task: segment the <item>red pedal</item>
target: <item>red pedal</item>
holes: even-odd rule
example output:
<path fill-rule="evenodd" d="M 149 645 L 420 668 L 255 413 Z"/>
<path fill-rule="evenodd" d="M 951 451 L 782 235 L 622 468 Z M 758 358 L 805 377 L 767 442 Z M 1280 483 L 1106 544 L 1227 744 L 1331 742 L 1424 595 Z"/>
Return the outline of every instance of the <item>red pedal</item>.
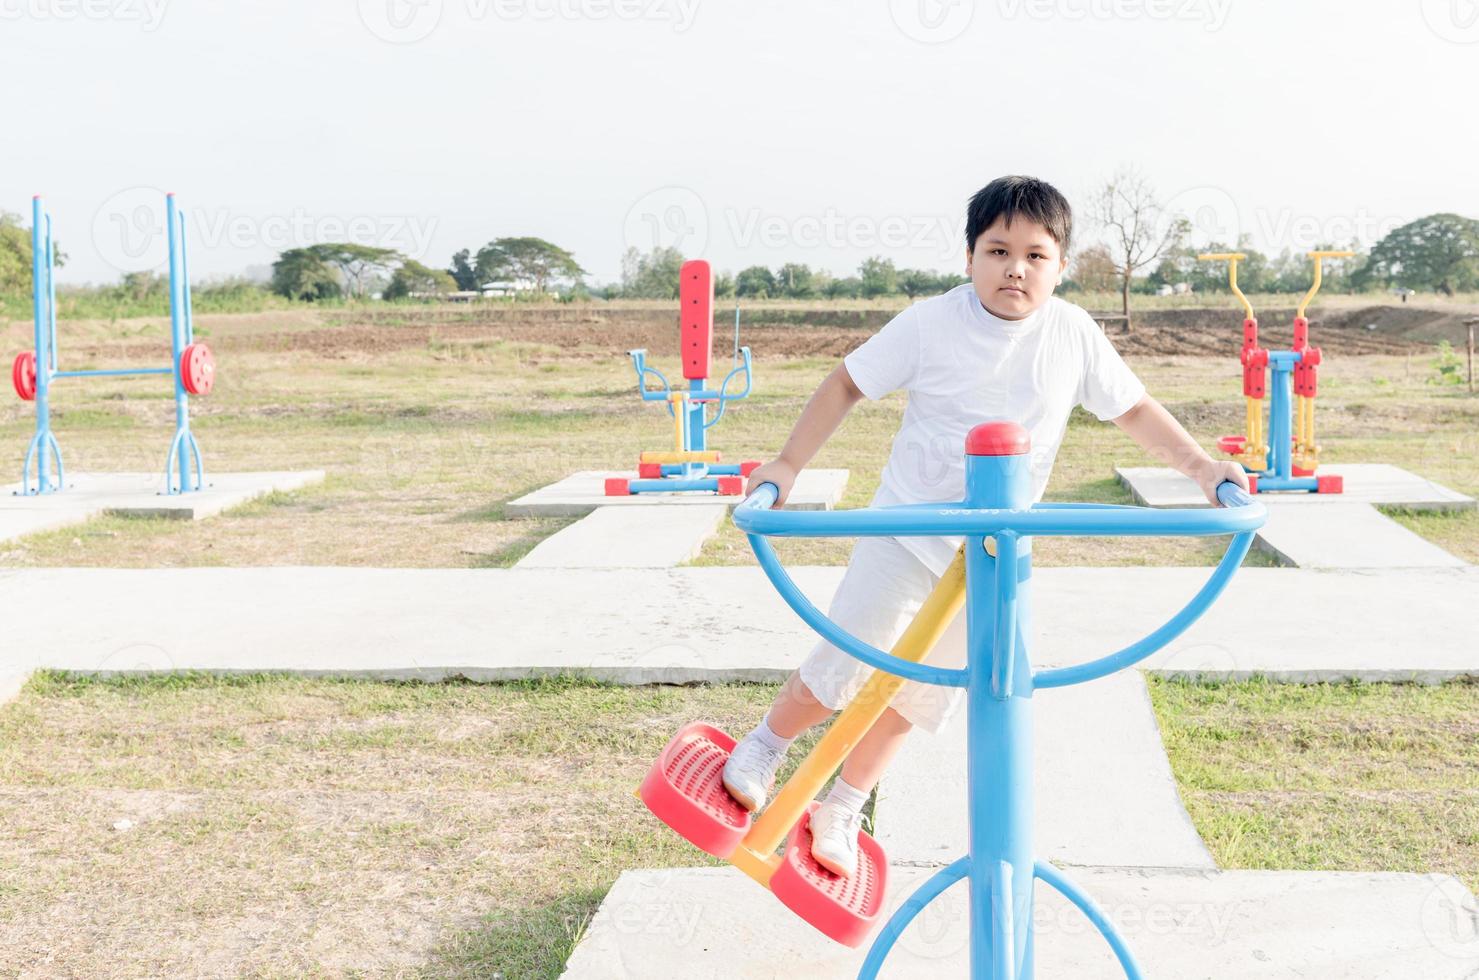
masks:
<path fill-rule="evenodd" d="M 629 480 L 622 478 L 607 478 L 604 483 L 604 493 L 608 496 L 625 496 L 630 494 Z"/>
<path fill-rule="evenodd" d="M 716 857 L 729 858 L 750 828 L 751 816 L 725 789 L 722 782 L 722 771 L 736 742 L 721 730 L 701 722 L 694 722 L 678 730 L 650 769 L 639 790 L 640 797 L 652 813 L 696 847 Z"/>
<path fill-rule="evenodd" d="M 761 461 L 744 461 L 740 463 L 740 475 L 747 479 L 751 473 L 761 465 Z"/>
<path fill-rule="evenodd" d="M 1258 493 L 1258 475 L 1255 473 L 1248 473 L 1247 476 L 1249 484 L 1249 492 L 1253 494 Z"/>
<path fill-rule="evenodd" d="M 1240 455 L 1244 450 L 1246 440 L 1246 436 L 1230 435 L 1221 437 L 1218 439 L 1218 447 L 1221 452 L 1232 455 Z"/>
<path fill-rule="evenodd" d="M 1317 477 L 1317 488 L 1316 492 L 1322 494 L 1338 494 L 1343 493 L 1343 477 L 1340 475 L 1326 475 Z"/>
<path fill-rule="evenodd" d="M 1312 469 L 1307 469 L 1291 464 L 1291 474 L 1296 477 L 1306 477 L 1314 475 L 1315 471 Z"/>
<path fill-rule="evenodd" d="M 878 922 L 887 884 L 887 861 L 881 846 L 866 832 L 860 831 L 858 867 L 850 877 L 841 877 L 820 866 L 811 855 L 812 841 L 809 822 L 814 803 L 793 829 L 788 839 L 781 866 L 774 872 L 770 882 L 771 891 L 781 902 L 814 927 L 835 941 L 851 947 L 860 946 Z"/>
<path fill-rule="evenodd" d="M 721 476 L 716 478 L 717 482 L 717 492 L 721 495 L 742 495 L 744 483 L 743 478 L 739 476 Z"/>
<path fill-rule="evenodd" d="M 639 463 L 638 472 L 639 479 L 658 479 L 662 478 L 661 468 L 663 464 L 657 463 Z"/>

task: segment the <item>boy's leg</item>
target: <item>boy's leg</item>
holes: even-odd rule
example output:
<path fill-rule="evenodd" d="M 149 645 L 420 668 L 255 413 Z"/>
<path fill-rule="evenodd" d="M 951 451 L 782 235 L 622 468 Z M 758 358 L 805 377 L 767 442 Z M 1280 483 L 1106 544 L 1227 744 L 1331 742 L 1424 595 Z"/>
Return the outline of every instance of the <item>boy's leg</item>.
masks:
<path fill-rule="evenodd" d="M 820 702 L 802 680 L 799 671 L 793 671 L 774 701 L 765 719 L 772 731 L 783 738 L 792 739 L 811 727 L 825 720 L 833 714 L 833 710 Z"/>
<path fill-rule="evenodd" d="M 850 786 L 865 793 L 870 793 L 901 747 L 912 728 L 912 724 L 892 708 L 888 708 L 849 754 L 842 767 L 841 778 Z"/>

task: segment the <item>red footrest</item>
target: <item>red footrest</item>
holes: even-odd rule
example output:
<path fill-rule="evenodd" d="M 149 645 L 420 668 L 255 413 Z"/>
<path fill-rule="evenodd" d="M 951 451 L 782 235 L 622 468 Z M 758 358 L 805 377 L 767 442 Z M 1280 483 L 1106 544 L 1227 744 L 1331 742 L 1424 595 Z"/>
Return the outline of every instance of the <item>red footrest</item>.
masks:
<path fill-rule="evenodd" d="M 1324 475 L 1316 477 L 1317 483 L 1317 493 L 1322 494 L 1338 494 L 1343 493 L 1343 475 Z"/>
<path fill-rule="evenodd" d="M 749 461 L 744 461 L 740 463 L 740 475 L 747 479 L 751 473 L 761 465 L 760 461 L 751 460 Z"/>
<path fill-rule="evenodd" d="M 679 730 L 660 754 L 641 784 L 639 795 L 652 813 L 696 847 L 716 857 L 729 858 L 750 828 L 751 814 L 732 798 L 722 783 L 722 771 L 736 742 L 722 731 L 703 722 L 694 722 Z"/>
<path fill-rule="evenodd" d="M 1246 437 L 1239 435 L 1229 435 L 1218 438 L 1218 449 L 1225 454 L 1238 455 L 1244 452 L 1246 444 Z"/>
<path fill-rule="evenodd" d="M 658 479 L 662 477 L 662 464 L 658 463 L 639 463 L 638 470 L 638 475 L 640 479 Z"/>
<path fill-rule="evenodd" d="M 868 833 L 859 831 L 859 865 L 852 876 L 839 876 L 822 867 L 812 856 L 812 837 L 809 824 L 811 807 L 792 830 L 786 845 L 782 864 L 773 874 L 770 883 L 771 892 L 792 911 L 833 940 L 851 947 L 861 946 L 878 922 L 887 885 L 887 860 L 882 848 Z"/>
<path fill-rule="evenodd" d="M 730 475 L 717 477 L 717 494 L 722 495 L 742 495 L 744 491 L 744 481 L 742 477 Z"/>
<path fill-rule="evenodd" d="M 607 478 L 604 482 L 604 494 L 608 496 L 623 496 L 630 495 L 629 481 L 624 478 Z"/>

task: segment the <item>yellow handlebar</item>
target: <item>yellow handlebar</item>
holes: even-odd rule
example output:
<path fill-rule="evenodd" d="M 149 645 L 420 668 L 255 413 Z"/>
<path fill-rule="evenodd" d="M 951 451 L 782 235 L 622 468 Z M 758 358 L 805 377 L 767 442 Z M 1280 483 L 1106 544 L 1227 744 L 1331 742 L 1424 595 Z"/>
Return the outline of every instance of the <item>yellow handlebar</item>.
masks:
<path fill-rule="evenodd" d="M 1299 305 L 1296 314 L 1296 318 L 1304 318 L 1307 306 L 1320 289 L 1322 282 L 1322 259 L 1327 258 L 1342 258 L 1355 256 L 1355 252 L 1342 250 L 1315 250 L 1306 254 L 1314 260 L 1314 273 L 1312 286 Z"/>
<path fill-rule="evenodd" d="M 1246 253 L 1202 253 L 1196 257 L 1200 260 L 1224 260 L 1229 262 L 1229 283 L 1232 291 L 1243 305 L 1246 319 L 1254 319 L 1254 312 L 1250 303 L 1237 285 L 1237 262 L 1246 258 Z"/>

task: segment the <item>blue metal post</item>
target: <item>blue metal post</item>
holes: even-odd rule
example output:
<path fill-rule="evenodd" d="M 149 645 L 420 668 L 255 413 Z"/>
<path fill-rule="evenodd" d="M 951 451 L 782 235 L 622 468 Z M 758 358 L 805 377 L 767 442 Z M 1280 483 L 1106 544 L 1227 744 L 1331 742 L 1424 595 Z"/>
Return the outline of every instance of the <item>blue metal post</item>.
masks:
<path fill-rule="evenodd" d="M 46 213 L 41 197 L 35 195 L 32 209 L 33 346 L 36 372 L 36 427 L 23 464 L 21 495 L 53 493 L 62 489 L 65 477 L 60 451 L 50 427 L 49 410 L 49 385 L 56 367 L 55 338 L 55 287 L 53 275 L 54 258 L 50 218 Z M 36 464 L 36 487 L 31 489 L 31 464 Z M 49 463 L 54 460 L 56 467 L 55 479 L 49 472 Z"/>
<path fill-rule="evenodd" d="M 181 372 L 181 356 L 193 330 L 190 323 L 189 288 L 184 256 L 186 244 L 183 214 L 178 211 L 174 194 L 166 195 L 166 217 L 169 254 L 169 285 L 171 328 L 171 367 L 174 381 L 177 427 L 166 462 L 166 490 L 167 494 L 186 493 L 203 489 L 204 481 L 203 465 L 198 446 L 189 427 L 188 393 L 184 387 Z"/>
<path fill-rule="evenodd" d="M 972 980 L 1027 980 L 1032 974 L 1031 928 L 1034 864 L 1032 845 L 1032 680 L 1027 651 L 1020 637 L 1027 632 L 1029 607 L 1021 588 L 1030 577 L 1030 541 L 1006 530 L 996 535 L 997 559 L 986 553 L 984 535 L 968 536 L 966 557 L 969 676 L 967 691 L 970 922 L 972 941 L 970 959 Z M 1021 444 L 980 447 L 966 459 L 966 508 L 1016 510 L 1031 507 L 1030 457 L 1025 440 Z"/>
<path fill-rule="evenodd" d="M 1292 474 L 1290 467 L 1290 396 L 1291 382 L 1290 363 L 1280 356 L 1283 352 L 1272 352 L 1270 356 L 1271 377 L 1270 404 L 1270 444 L 1268 460 L 1268 469 L 1271 475 L 1284 479 L 1290 478 Z"/>

